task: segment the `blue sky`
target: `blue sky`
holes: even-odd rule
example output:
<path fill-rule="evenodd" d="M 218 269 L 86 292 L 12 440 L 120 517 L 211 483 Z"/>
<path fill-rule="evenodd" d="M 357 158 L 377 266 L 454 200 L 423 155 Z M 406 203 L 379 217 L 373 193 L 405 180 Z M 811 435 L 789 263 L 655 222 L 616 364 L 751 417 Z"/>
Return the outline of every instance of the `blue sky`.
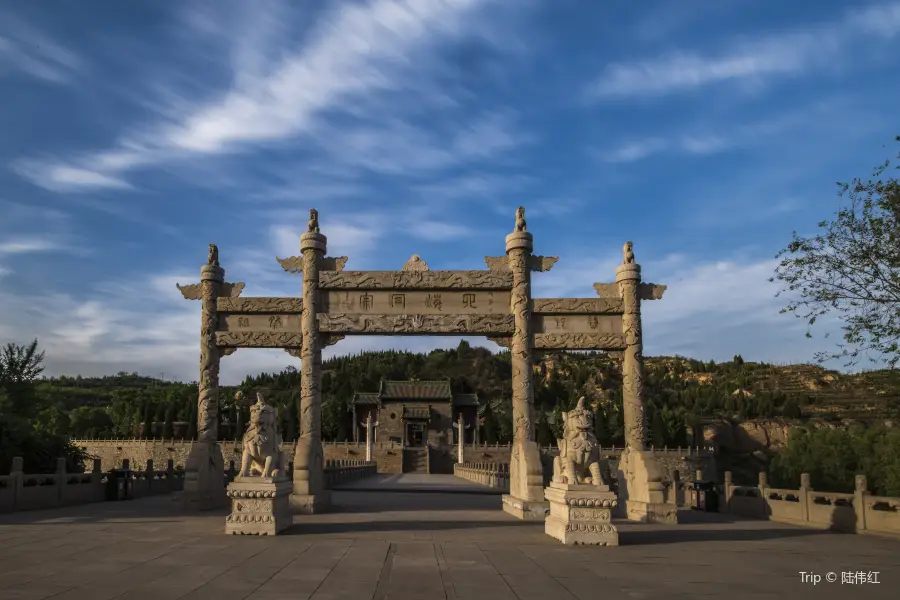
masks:
<path fill-rule="evenodd" d="M 862 174 L 897 152 L 891 140 L 900 132 L 900 2 L 656 1 L 652 2 L 549 0 L 414 0 L 399 2 L 184 1 L 55 1 L 0 4 L 0 340 L 28 341 L 36 335 L 47 352 L 49 374 L 103 374 L 125 370 L 188 380 L 197 378 L 199 303 L 182 300 L 173 283 L 196 282 L 210 242 L 217 243 L 228 280 L 246 282 L 245 295 L 297 295 L 301 280 L 283 272 L 273 257 L 296 254 L 308 207 L 316 207 L 332 256 L 349 255 L 348 269 L 395 269 L 417 252 L 435 269 L 483 268 L 482 256 L 501 254 L 516 206 L 525 205 L 537 253 L 562 257 L 550 273 L 534 275 L 536 296 L 592 296 L 594 282 L 613 280 L 622 242 L 632 240 L 646 280 L 670 285 L 665 300 L 644 304 L 645 352 L 724 360 L 739 352 L 748 360 L 805 362 L 832 340 L 806 339 L 802 321 L 777 312 L 783 303 L 767 280 L 792 230 L 809 233 L 838 206 L 834 182 Z M 222 380 L 231 384 L 249 373 L 277 370 L 296 361 L 282 351 L 243 350 L 223 359 Z M 383 347 L 422 349 L 457 345 L 457 338 L 348 338 L 328 351 L 340 353 Z M 833 320 L 814 332 L 838 331 Z"/>

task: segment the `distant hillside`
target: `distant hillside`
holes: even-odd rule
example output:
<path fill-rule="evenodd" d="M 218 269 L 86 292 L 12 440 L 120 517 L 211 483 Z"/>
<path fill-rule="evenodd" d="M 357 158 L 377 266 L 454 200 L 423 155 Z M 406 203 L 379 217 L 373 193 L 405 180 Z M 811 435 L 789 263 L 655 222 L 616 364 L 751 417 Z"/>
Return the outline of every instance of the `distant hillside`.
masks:
<path fill-rule="evenodd" d="M 680 357 L 654 357 L 645 359 L 645 384 L 651 442 L 656 445 L 686 445 L 693 426 L 715 419 L 737 420 L 783 418 L 795 422 L 813 418 L 827 421 L 854 420 L 869 422 L 896 419 L 900 411 L 900 374 L 889 370 L 846 375 L 809 365 L 779 366 L 745 362 L 739 356 L 727 363 L 706 362 Z M 511 437 L 509 352 L 494 354 L 483 348 L 473 348 L 464 342 L 457 348 L 421 354 L 389 351 L 338 357 L 323 362 L 323 432 L 328 440 L 346 437 L 348 403 L 354 391 L 376 391 L 380 379 L 450 379 L 454 392 L 475 392 L 480 396 L 488 438 L 505 441 Z M 133 374 L 99 378 L 58 378 L 42 380 L 37 389 L 46 429 L 66 431 L 73 437 L 133 437 L 142 431 L 169 438 L 183 421 L 182 434 L 189 436 L 196 417 L 196 384 L 166 382 Z M 553 412 L 570 407 L 579 395 L 585 395 L 595 410 L 598 435 L 605 444 L 622 443 L 621 392 L 621 367 L 616 358 L 600 353 L 547 354 L 536 363 L 536 404 L 539 408 L 538 435 L 542 442 L 552 442 Z M 246 420 L 246 409 L 237 410 L 231 403 L 235 390 L 267 389 L 270 400 L 281 408 L 285 438 L 296 435 L 299 394 L 299 372 L 291 367 L 279 373 L 249 377 L 239 386 L 220 389 L 221 435 L 231 438 Z"/>

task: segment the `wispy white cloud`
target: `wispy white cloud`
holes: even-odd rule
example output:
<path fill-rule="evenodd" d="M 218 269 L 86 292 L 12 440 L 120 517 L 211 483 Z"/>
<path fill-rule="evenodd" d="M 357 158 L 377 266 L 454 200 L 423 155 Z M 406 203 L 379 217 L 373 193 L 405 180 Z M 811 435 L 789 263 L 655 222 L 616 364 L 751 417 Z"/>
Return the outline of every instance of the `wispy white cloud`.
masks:
<path fill-rule="evenodd" d="M 56 161 L 34 160 L 18 162 L 18 172 L 38 185 L 56 191 L 84 191 L 94 188 L 122 188 L 125 173 L 132 169 L 226 154 L 293 140 L 304 134 L 355 166 L 385 172 L 407 169 L 433 169 L 513 148 L 523 140 L 508 129 L 509 119 L 497 112 L 461 128 L 447 148 L 398 115 L 384 115 L 378 125 L 334 128 L 324 116 L 351 109 L 376 94 L 409 87 L 429 72 L 428 51 L 438 43 L 471 35 L 477 13 L 488 0 L 412 0 L 402 3 L 383 0 L 366 3 L 345 3 L 320 18 L 300 47 L 289 45 L 277 31 L 286 2 L 261 3 L 259 11 L 272 11 L 240 24 L 229 23 L 231 87 L 209 100 L 182 103 L 179 113 L 149 127 L 126 133 L 112 149 Z M 193 18 L 192 27 L 202 22 L 211 36 L 223 34 L 207 15 Z M 338 140 L 343 146 L 341 153 L 335 146 Z M 278 42 L 274 48 L 268 34 Z"/>
<path fill-rule="evenodd" d="M 462 224 L 443 222 L 431 220 L 422 220 L 411 223 L 408 233 L 412 236 L 427 241 L 444 241 L 453 240 L 473 235 L 474 231 L 469 227 Z"/>
<path fill-rule="evenodd" d="M 735 140 L 728 140 L 715 135 L 686 135 L 673 140 L 656 137 L 639 140 L 627 141 L 609 151 L 599 151 L 600 158 L 606 162 L 615 163 L 625 163 L 636 162 L 664 152 L 672 151 L 695 155 L 703 155 L 719 153 L 735 146 Z"/>
<path fill-rule="evenodd" d="M 67 247 L 57 240 L 46 237 L 17 236 L 6 238 L 0 242 L 0 255 L 22 254 L 40 252 L 44 252 L 61 250 Z"/>
<path fill-rule="evenodd" d="M 701 155 L 711 154 L 719 152 L 730 147 L 729 141 L 714 135 L 709 135 L 705 136 L 686 136 L 681 139 L 681 147 L 687 152 L 692 154 Z"/>
<path fill-rule="evenodd" d="M 616 163 L 623 163 L 634 162 L 648 157 L 658 153 L 666 149 L 669 145 L 667 141 L 659 138 L 650 138 L 642 140 L 636 140 L 628 141 L 610 151 L 601 153 L 601 158 L 607 162 Z"/>
<path fill-rule="evenodd" d="M 489 111 L 464 123 L 458 131 L 443 131 L 433 123 L 421 126 L 412 124 L 401 118 L 394 118 L 366 125 L 352 126 L 322 123 L 311 133 L 318 146 L 337 162 L 380 174 L 412 176 L 472 163 L 529 145 L 534 139 L 532 135 L 518 129 L 514 115 Z"/>
<path fill-rule="evenodd" d="M 58 43 L 42 31 L 12 14 L 8 10 L 0 11 L 0 76 L 4 69 L 19 71 L 37 79 L 56 84 L 68 83 L 74 75 L 85 68 L 85 62 L 79 55 Z"/>
<path fill-rule="evenodd" d="M 833 64 L 834 58 L 855 39 L 874 36 L 889 38 L 900 32 L 900 2 L 878 4 L 846 13 L 840 21 L 753 39 L 744 39 L 734 42 L 717 54 L 704 54 L 693 51 L 675 51 L 656 58 L 608 65 L 604 72 L 589 88 L 589 97 L 600 98 L 657 95 L 697 88 L 716 83 L 795 74 L 816 67 L 826 67 Z"/>
<path fill-rule="evenodd" d="M 755 145 L 770 143 L 772 139 L 805 130 L 821 130 L 823 121 L 831 115 L 843 115 L 843 120 L 848 118 L 848 103 L 841 98 L 817 99 L 814 103 L 786 109 L 772 116 L 747 122 L 727 123 L 717 126 L 713 120 L 705 117 L 698 122 L 685 125 L 679 124 L 679 129 L 688 131 L 666 135 L 656 135 L 641 139 L 629 139 L 607 148 L 591 148 L 590 153 L 606 162 L 613 163 L 625 163 L 636 162 L 660 154 L 686 154 L 700 157 L 743 149 Z"/>
<path fill-rule="evenodd" d="M 449 176 L 441 177 L 439 181 L 413 185 L 410 189 L 421 201 L 433 204 L 454 204 L 458 201 L 469 201 L 479 203 L 483 201 L 490 202 L 489 206 L 498 209 L 497 201 L 503 197 L 509 195 L 521 196 L 526 190 L 539 180 L 535 177 L 518 173 L 504 174 L 498 174 L 486 172 L 475 172 L 456 176 Z M 509 212 L 504 209 L 498 208 L 502 213 Z"/>
<path fill-rule="evenodd" d="M 84 256 L 90 254 L 89 249 L 78 243 L 79 239 L 69 231 L 69 214 L 52 208 L 28 205 L 0 200 L 0 214 L 4 215 L 0 222 L 0 259 L 4 260 L 0 267 L 0 277 L 7 277 L 13 274 L 17 261 L 22 260 L 31 255 L 58 252 L 65 252 L 70 255 Z"/>
<path fill-rule="evenodd" d="M 99 170 L 93 170 L 89 168 L 68 166 L 63 164 L 47 164 L 37 160 L 25 159 L 12 163 L 11 168 L 20 175 L 48 190 L 58 192 L 84 191 L 98 189 L 126 189 L 132 187 L 122 179 L 105 174 Z"/>

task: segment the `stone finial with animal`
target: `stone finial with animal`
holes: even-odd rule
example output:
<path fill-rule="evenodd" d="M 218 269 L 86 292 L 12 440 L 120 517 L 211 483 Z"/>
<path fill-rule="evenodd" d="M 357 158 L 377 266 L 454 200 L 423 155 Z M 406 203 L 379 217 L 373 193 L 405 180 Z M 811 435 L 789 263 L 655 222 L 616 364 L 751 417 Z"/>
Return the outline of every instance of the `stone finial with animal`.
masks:
<path fill-rule="evenodd" d="M 563 437 L 557 440 L 560 453 L 553 461 L 553 482 L 572 485 L 581 484 L 601 486 L 608 485 L 603 477 L 599 460 L 599 446 L 593 430 L 593 413 L 584 406 L 585 397 L 580 397 L 574 410 L 562 413 L 564 429 Z"/>
<path fill-rule="evenodd" d="M 525 217 L 525 207 L 519 207 L 516 211 L 515 232 L 527 232 L 527 225 Z"/>
<path fill-rule="evenodd" d="M 218 247 L 214 244 L 209 244 L 208 259 L 207 265 L 219 267 L 218 251 Z"/>
<path fill-rule="evenodd" d="M 623 245 L 623 264 L 635 264 L 635 258 L 633 250 L 633 244 L 630 240 Z"/>
<path fill-rule="evenodd" d="M 261 392 L 257 394 L 257 402 L 251 407 L 249 424 L 243 439 L 243 450 L 240 477 L 259 476 L 265 478 L 273 478 L 285 473 L 284 456 L 280 449 L 282 440 L 276 426 L 277 420 L 277 410 L 266 402 Z"/>

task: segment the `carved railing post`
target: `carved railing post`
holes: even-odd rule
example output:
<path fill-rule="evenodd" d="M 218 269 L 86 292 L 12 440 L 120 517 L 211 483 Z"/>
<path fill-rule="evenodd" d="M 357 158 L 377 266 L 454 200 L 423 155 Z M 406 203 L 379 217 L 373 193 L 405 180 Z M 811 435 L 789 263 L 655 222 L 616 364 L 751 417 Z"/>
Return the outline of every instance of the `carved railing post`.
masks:
<path fill-rule="evenodd" d="M 638 450 L 645 450 L 646 428 L 646 417 L 644 403 L 641 310 L 640 294 L 641 272 L 640 265 L 635 264 L 631 241 L 625 244 L 623 262 L 616 270 L 616 278 L 623 301 L 624 310 L 622 322 L 626 345 L 623 355 L 622 369 L 623 373 L 623 415 L 626 446 Z"/>
<path fill-rule="evenodd" d="M 511 308 L 514 318 L 515 329 L 510 341 L 512 380 L 512 401 L 514 438 L 510 462 L 510 492 L 508 497 L 504 497 L 504 510 L 521 518 L 543 519 L 546 505 L 544 498 L 542 465 L 535 439 L 535 428 L 533 420 L 533 365 L 532 354 L 533 340 L 531 310 L 531 281 L 533 237 L 526 229 L 524 209 L 519 207 L 516 214 L 516 224 L 514 232 L 506 236 L 506 251 L 509 269 L 512 273 L 513 281 L 511 296 Z"/>
<path fill-rule="evenodd" d="M 218 391 L 221 350 L 215 342 L 218 323 L 217 301 L 219 297 L 231 298 L 238 297 L 244 287 L 243 283 L 227 283 L 224 279 L 224 270 L 219 266 L 218 249 L 214 244 L 210 244 L 207 264 L 201 267 L 201 283 L 183 286 L 176 284 L 185 299 L 202 301 L 200 343 L 200 375 L 198 387 L 197 444 L 192 444 L 185 468 L 184 499 L 186 507 L 201 510 L 217 508 L 228 504 L 223 483 L 224 461 L 217 440 Z"/>
<path fill-rule="evenodd" d="M 321 511 L 329 505 L 329 492 L 325 489 L 324 468 L 321 436 L 321 353 L 322 341 L 318 332 L 319 284 L 319 267 L 325 255 L 327 238 L 319 232 L 317 212 L 313 209 L 310 213 L 308 231 L 302 234 L 300 242 L 302 258 L 303 302 L 301 317 L 302 345 L 300 350 L 301 368 L 300 431 L 295 453 L 293 480 L 293 491 L 291 502 L 294 512 L 309 514 Z"/>
<path fill-rule="evenodd" d="M 854 499 L 852 503 L 856 519 L 856 532 L 865 531 L 867 527 L 866 520 L 866 509 L 867 497 L 869 493 L 867 489 L 867 479 L 865 475 L 856 475 L 855 482 Z"/>

